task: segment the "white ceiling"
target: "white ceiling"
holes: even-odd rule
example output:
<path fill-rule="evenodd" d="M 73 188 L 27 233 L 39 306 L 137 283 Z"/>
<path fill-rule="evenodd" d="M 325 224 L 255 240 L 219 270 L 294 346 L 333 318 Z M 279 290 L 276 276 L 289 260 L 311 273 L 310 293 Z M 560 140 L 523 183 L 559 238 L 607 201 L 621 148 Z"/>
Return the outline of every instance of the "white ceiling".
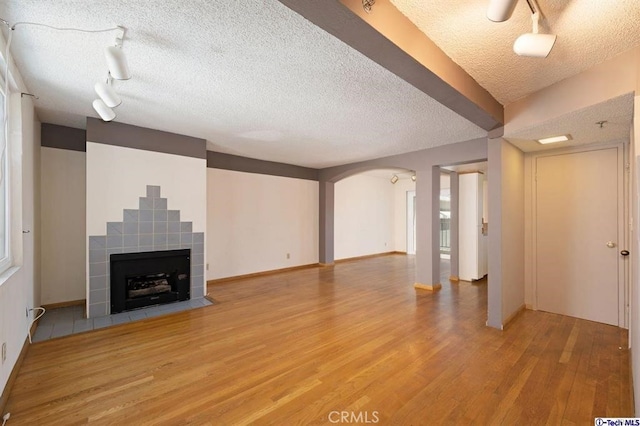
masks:
<path fill-rule="evenodd" d="M 519 130 L 513 133 L 505 133 L 504 137 L 524 152 L 539 151 L 570 146 L 584 145 L 594 143 L 629 139 L 634 107 L 634 94 L 627 94 L 587 108 L 575 111 L 533 127 Z M 538 143 L 537 139 L 561 135 L 570 134 L 572 139 L 566 142 L 545 145 Z M 596 123 L 600 121 L 606 121 L 602 127 Z"/>
<path fill-rule="evenodd" d="M 319 168 L 417 150 L 486 136 L 486 132 L 320 29 L 275 0 L 185 2 L 176 0 L 131 1 L 117 0 L 56 0 L 10 0 L 0 3 L 0 16 L 10 22 L 29 21 L 64 27 L 96 29 L 122 25 L 128 28 L 124 49 L 133 76 L 131 80 L 114 83 L 124 103 L 116 109 L 117 121 L 207 139 L 209 149 L 249 157 Z M 14 32 L 11 49 L 30 91 L 40 98 L 36 101 L 37 113 L 42 122 L 84 128 L 86 116 L 98 117 L 90 105 L 94 98 L 93 84 L 107 75 L 102 49 L 113 43 L 116 33 L 93 34 L 55 31 L 40 27 L 20 26 Z"/>
<path fill-rule="evenodd" d="M 640 44 L 640 0 L 537 0 L 545 19 L 539 31 L 558 35 L 556 43 L 548 58 L 544 59 L 519 57 L 512 50 L 513 43 L 519 35 L 532 31 L 531 13 L 525 1 L 519 1 L 511 19 L 502 23 L 491 22 L 485 17 L 489 0 L 391 0 L 392 3 L 459 65 L 500 102 L 505 105 L 547 86 L 576 74 Z"/>
<path fill-rule="evenodd" d="M 486 136 L 486 132 L 274 0 L 227 1 L 126 0 L 0 0 L 0 17 L 12 22 L 29 21 L 57 26 L 96 29 L 123 25 L 129 29 L 123 46 L 134 78 L 114 84 L 124 103 L 116 109 L 116 121 L 204 138 L 211 150 L 266 160 L 319 168 L 412 151 Z M 487 0 L 390 0 L 499 101 L 506 104 L 640 44 L 640 8 L 637 0 L 538 0 L 547 19 L 541 28 L 559 35 L 557 43 L 548 59 L 520 58 L 512 52 L 512 43 L 519 34 L 532 31 L 527 3 L 520 1 L 511 20 L 496 25 L 485 18 Z M 36 107 L 40 121 L 83 129 L 86 116 L 98 117 L 91 107 L 94 83 L 107 75 L 102 50 L 113 41 L 116 33 L 59 32 L 35 26 L 20 26 L 14 31 L 12 50 L 30 92 L 38 96 Z M 574 134 L 574 143 L 588 143 L 595 136 L 615 138 L 629 129 L 632 107 L 628 99 L 618 99 L 505 137 L 526 151 L 542 148 L 530 139 L 568 132 Z M 611 123 L 598 133 L 591 133 L 593 122 L 603 119 Z"/>

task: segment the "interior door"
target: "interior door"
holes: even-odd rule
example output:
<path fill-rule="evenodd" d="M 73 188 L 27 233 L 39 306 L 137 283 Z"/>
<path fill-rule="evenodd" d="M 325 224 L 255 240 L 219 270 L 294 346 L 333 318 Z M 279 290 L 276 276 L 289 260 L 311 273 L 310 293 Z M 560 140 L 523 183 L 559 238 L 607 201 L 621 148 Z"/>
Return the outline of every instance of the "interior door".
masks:
<path fill-rule="evenodd" d="M 622 283 L 620 246 L 623 242 L 622 222 L 623 196 L 622 145 L 600 149 L 537 157 L 536 162 L 536 184 L 535 188 L 536 216 L 536 285 L 537 309 L 614 325 L 624 325 L 620 321 L 620 295 L 625 293 L 619 289 Z"/>

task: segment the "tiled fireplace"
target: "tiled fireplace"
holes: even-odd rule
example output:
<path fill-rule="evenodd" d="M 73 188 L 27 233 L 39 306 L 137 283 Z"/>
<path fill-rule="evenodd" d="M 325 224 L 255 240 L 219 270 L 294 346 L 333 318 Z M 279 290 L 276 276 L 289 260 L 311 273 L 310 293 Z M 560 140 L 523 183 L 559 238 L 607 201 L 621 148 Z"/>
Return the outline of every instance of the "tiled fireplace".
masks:
<path fill-rule="evenodd" d="M 205 292 L 204 232 L 193 232 L 192 222 L 181 221 L 180 210 L 170 210 L 168 199 L 161 196 L 161 186 L 147 185 L 145 195 L 140 197 L 138 209 L 123 209 L 121 222 L 106 222 L 106 235 L 92 235 L 88 237 L 89 283 L 87 295 L 88 299 L 88 317 L 97 317 L 111 314 L 110 266 L 111 254 L 153 252 L 186 249 L 190 249 L 190 298 L 202 298 Z"/>

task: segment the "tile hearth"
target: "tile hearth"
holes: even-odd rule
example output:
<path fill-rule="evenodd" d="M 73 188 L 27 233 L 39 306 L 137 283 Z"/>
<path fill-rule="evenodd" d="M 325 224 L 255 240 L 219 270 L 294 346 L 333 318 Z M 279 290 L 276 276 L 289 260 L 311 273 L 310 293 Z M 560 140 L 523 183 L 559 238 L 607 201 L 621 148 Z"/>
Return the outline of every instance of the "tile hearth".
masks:
<path fill-rule="evenodd" d="M 168 314 L 213 305 L 211 301 L 205 298 L 199 298 L 186 301 L 162 305 L 105 316 L 93 318 L 84 318 L 84 306 L 73 306 L 48 310 L 40 320 L 32 339 L 33 343 L 93 330 Z"/>

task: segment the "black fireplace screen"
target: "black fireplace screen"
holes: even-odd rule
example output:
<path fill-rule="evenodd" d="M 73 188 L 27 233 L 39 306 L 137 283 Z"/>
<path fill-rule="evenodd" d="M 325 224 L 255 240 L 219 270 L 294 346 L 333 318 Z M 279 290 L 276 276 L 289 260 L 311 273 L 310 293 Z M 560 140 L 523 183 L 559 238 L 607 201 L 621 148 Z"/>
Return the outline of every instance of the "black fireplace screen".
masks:
<path fill-rule="evenodd" d="M 138 253 L 112 254 L 110 259 L 111 269 L 111 314 L 152 305 L 167 303 L 189 299 L 190 277 L 190 249 L 161 251 Z"/>

